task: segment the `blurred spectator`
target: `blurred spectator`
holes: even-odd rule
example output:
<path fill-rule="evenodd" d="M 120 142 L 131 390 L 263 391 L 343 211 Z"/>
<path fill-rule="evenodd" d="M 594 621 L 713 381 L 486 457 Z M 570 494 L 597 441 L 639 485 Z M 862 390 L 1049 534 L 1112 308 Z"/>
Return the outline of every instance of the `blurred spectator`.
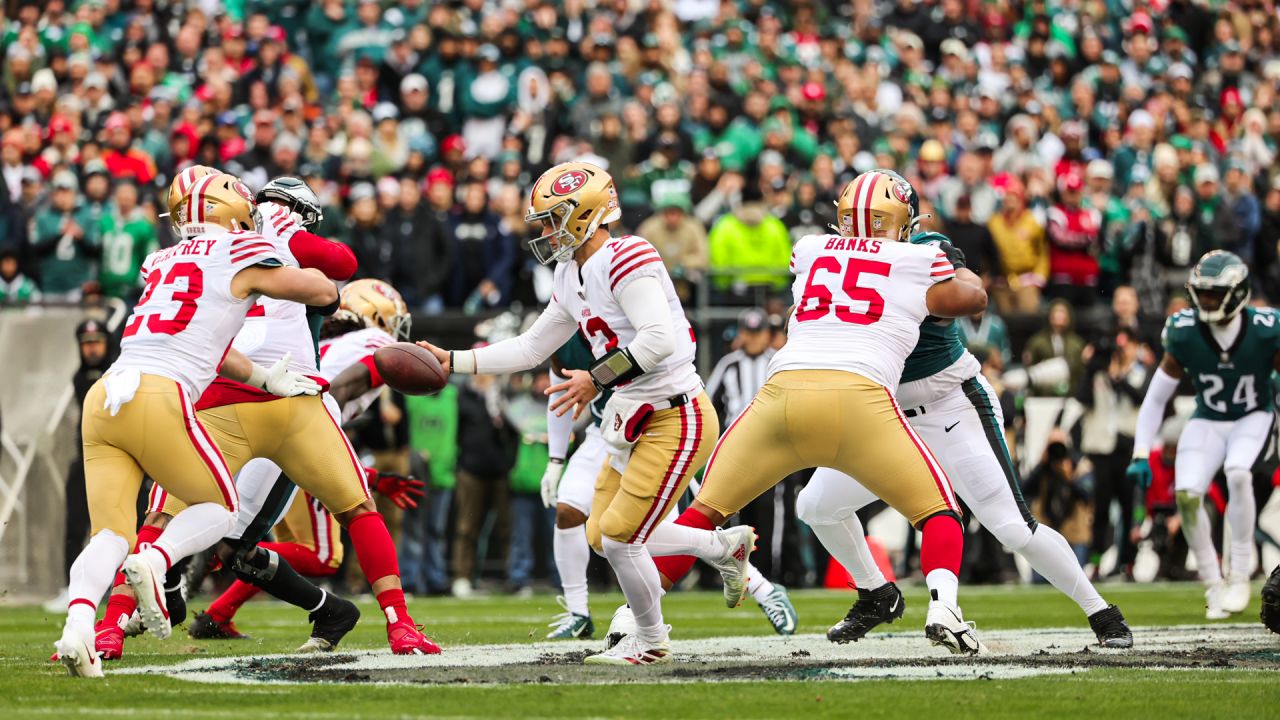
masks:
<path fill-rule="evenodd" d="M 61 171 L 53 177 L 50 207 L 36 213 L 35 229 L 31 244 L 31 252 L 38 262 L 40 286 L 46 298 L 79 299 L 81 285 L 93 278 L 93 261 L 100 255 L 101 247 L 98 225 L 91 220 L 91 210 L 80 202 L 77 179 L 70 171 Z"/>
<path fill-rule="evenodd" d="M 0 248 L 0 306 L 9 305 L 18 305 L 39 300 L 41 296 L 35 282 L 23 274 L 20 267 L 18 250 L 12 248 Z"/>
<path fill-rule="evenodd" d="M 551 549 L 551 529 L 555 521 L 555 509 L 544 507 L 540 493 L 541 483 L 548 461 L 547 432 L 547 399 L 545 391 L 550 385 L 550 374 L 544 369 L 512 377 L 505 413 L 518 437 L 518 446 L 510 473 L 511 495 L 511 540 L 507 568 L 507 591 L 528 596 L 532 594 L 534 574 L 538 558 L 537 549 L 540 545 L 545 550 Z M 554 567 L 554 559 L 549 552 L 543 552 L 544 566 Z"/>
<path fill-rule="evenodd" d="M 115 178 L 126 177 L 132 178 L 140 184 L 149 184 L 156 178 L 156 169 L 154 160 L 148 153 L 132 145 L 131 122 L 125 113 L 117 111 L 108 116 L 103 127 L 106 140 L 106 149 L 102 157 L 111 176 Z"/>
<path fill-rule="evenodd" d="M 469 378 L 458 394 L 458 435 L 457 482 L 454 493 L 455 530 L 452 542 L 452 594 L 458 597 L 470 597 L 478 572 L 476 552 L 481 530 L 490 511 L 496 516 L 488 547 L 501 549 L 504 554 L 509 546 L 510 528 L 509 484 L 508 475 L 513 466 L 515 442 L 511 436 L 512 431 L 502 414 L 498 378 L 491 375 L 476 375 Z"/>
<path fill-rule="evenodd" d="M 671 192 L 660 197 L 656 205 L 657 214 L 641 223 L 636 234 L 648 240 L 659 252 L 676 286 L 677 292 L 683 301 L 688 302 L 693 299 L 693 288 L 701 282 L 708 265 L 708 249 L 707 234 L 701 223 L 689 214 L 691 209 L 687 193 Z"/>
<path fill-rule="evenodd" d="M 1194 176 L 1196 199 L 1195 215 L 1199 233 L 1208 249 L 1224 249 L 1234 252 L 1247 260 L 1252 258 L 1251 248 L 1244 247 L 1240 228 L 1236 221 L 1235 213 L 1220 190 L 1218 169 L 1210 163 L 1202 163 L 1196 167 Z"/>
<path fill-rule="evenodd" d="M 967 152 L 957 158 L 957 173 L 941 183 L 936 200 L 937 208 L 945 220 L 955 217 L 957 204 L 961 196 L 969 197 L 971 217 L 974 222 L 982 224 L 988 223 L 995 213 L 998 203 L 998 196 L 985 175 L 983 162 L 977 153 Z"/>
<path fill-rule="evenodd" d="M 1261 211 L 1259 238 L 1255 246 L 1255 261 L 1251 276 L 1257 278 L 1268 301 L 1273 304 L 1280 303 L 1280 174 L 1267 187 Z"/>
<path fill-rule="evenodd" d="M 393 269 L 393 248 L 383 231 L 382 218 L 374 186 L 368 183 L 360 183 L 353 186 L 349 198 L 351 211 L 347 217 L 345 235 L 358 261 L 358 277 L 387 278 L 391 276 Z"/>
<path fill-rule="evenodd" d="M 437 312 L 442 308 L 445 284 L 453 267 L 453 245 L 443 226 L 423 201 L 421 185 L 415 179 L 405 178 L 398 183 L 398 203 L 385 216 L 383 231 L 386 242 L 390 244 L 393 259 L 389 279 L 400 292 L 409 306 L 414 309 L 424 308 L 428 312 Z"/>
<path fill-rule="evenodd" d="M 1132 455 L 1137 416 L 1153 368 L 1140 360 L 1142 351 L 1140 338 L 1129 328 L 1121 328 L 1111 336 L 1084 349 L 1085 369 L 1076 397 L 1086 409 L 1082 422 L 1080 450 L 1088 455 L 1094 471 L 1091 563 L 1096 569 L 1103 553 L 1119 539 L 1118 569 L 1131 580 L 1137 549 L 1131 538 L 1136 486 L 1125 474 Z M 1120 507 L 1118 528 L 1111 525 L 1111 504 L 1114 499 Z"/>
<path fill-rule="evenodd" d="M 1060 298 L 1050 303 L 1047 327 L 1029 338 L 1023 354 L 1023 364 L 1030 368 L 1053 360 L 1065 366 L 1066 373 L 1058 370 L 1046 374 L 1038 381 L 1033 373 L 1033 390 L 1042 395 L 1066 396 L 1079 386 L 1080 379 L 1084 371 L 1083 353 L 1085 346 L 1084 340 L 1074 331 L 1071 304 Z"/>
<path fill-rule="evenodd" d="M 1102 215 L 1097 209 L 1082 206 L 1084 179 L 1080 174 L 1070 173 L 1058 179 L 1059 203 L 1049 209 L 1046 233 L 1049 244 L 1049 282 L 1047 291 L 1050 296 L 1066 299 L 1078 308 L 1087 308 L 1095 301 L 1099 275 L 1099 265 L 1097 256 L 1101 249 Z"/>
<path fill-rule="evenodd" d="M 954 216 L 946 225 L 946 234 L 954 246 L 964 253 L 966 267 L 983 278 L 985 284 L 990 286 L 993 275 L 998 272 L 1001 265 L 998 250 L 991 232 L 985 224 L 980 224 L 973 221 L 969 196 L 961 196 L 956 203 Z"/>
<path fill-rule="evenodd" d="M 1056 530 L 1065 537 L 1074 550 L 1081 565 L 1086 563 L 1091 523 L 1089 498 L 1077 481 L 1075 474 L 1075 464 L 1067 447 L 1061 439 L 1052 439 L 1046 449 L 1043 461 L 1032 470 L 1024 486 L 1024 494 L 1031 502 L 1032 513 L 1039 521 Z"/>
<path fill-rule="evenodd" d="M 472 310 L 505 306 L 512 289 L 512 275 L 517 249 L 509 230 L 496 213 L 489 209 L 487 191 L 480 180 L 466 182 L 462 189 L 463 203 L 450 214 L 446 234 L 455 241 L 453 271 L 447 297 L 449 307 Z"/>
<path fill-rule="evenodd" d="M 786 287 L 789 281 L 788 272 L 792 245 L 786 228 L 780 219 L 769 214 L 757 191 L 754 195 L 745 194 L 743 203 L 731 213 L 724 216 L 713 226 L 708 236 L 709 252 L 709 264 L 713 287 L 734 297 L 743 298 L 750 289 L 757 288 L 778 291 Z"/>
<path fill-rule="evenodd" d="M 1222 194 L 1222 201 L 1233 217 L 1234 222 L 1239 231 L 1238 252 L 1246 262 L 1251 262 L 1255 253 L 1255 242 L 1259 237 L 1261 226 L 1261 205 L 1251 186 L 1251 182 L 1242 163 L 1234 159 L 1228 162 Z"/>
<path fill-rule="evenodd" d="M 140 268 L 147 255 L 158 248 L 155 221 L 149 212 L 138 204 L 138 186 L 128 178 L 117 181 L 113 198 L 99 221 L 99 230 L 102 248 L 98 278 L 104 294 L 122 299 L 132 305 L 142 288 Z"/>
<path fill-rule="evenodd" d="M 1002 367 L 1012 361 L 1012 349 L 1008 328 L 1004 321 L 994 310 L 990 308 L 985 312 L 968 317 L 955 318 L 955 322 L 962 342 L 969 350 L 982 349 L 995 353 L 1000 359 Z"/>
<path fill-rule="evenodd" d="M 438 394 L 427 396 L 409 396 L 405 398 L 412 475 L 427 481 L 426 496 L 417 508 L 405 511 L 402 535 L 398 549 L 406 593 L 444 594 L 451 591 L 446 559 L 449 549 L 447 531 L 456 479 L 456 460 L 458 452 L 458 386 L 450 382 Z"/>
<path fill-rule="evenodd" d="M 1050 268 L 1048 246 L 1043 225 L 1025 205 L 1025 191 L 1021 183 L 1014 180 L 1006 185 L 1000 212 L 992 217 L 988 226 L 1000 259 L 1000 265 L 994 289 L 995 300 L 1001 314 L 1008 315 L 1015 313 L 1036 313 L 1040 311 L 1041 292 L 1047 281 Z"/>

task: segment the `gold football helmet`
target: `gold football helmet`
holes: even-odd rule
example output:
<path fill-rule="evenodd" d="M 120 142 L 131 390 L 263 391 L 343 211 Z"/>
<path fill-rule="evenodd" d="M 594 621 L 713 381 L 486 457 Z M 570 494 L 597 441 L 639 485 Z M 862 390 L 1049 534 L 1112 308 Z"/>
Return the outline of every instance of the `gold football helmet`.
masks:
<path fill-rule="evenodd" d="M 388 283 L 375 279 L 359 279 L 348 284 L 341 290 L 339 310 L 335 314 L 335 318 L 355 320 L 368 327 L 377 327 L 388 333 L 398 341 L 405 341 L 409 339 L 412 318 L 406 304 L 399 293 Z"/>
<path fill-rule="evenodd" d="M 613 178 L 602 168 L 586 162 L 570 162 L 557 165 L 543 173 L 533 186 L 526 221 L 530 223 L 549 223 L 549 232 L 529 242 L 529 246 L 540 263 L 562 262 L 570 258 L 574 251 L 594 235 L 599 226 L 620 220 L 621 214 Z"/>
<path fill-rule="evenodd" d="M 842 236 L 887 238 L 896 241 L 907 241 L 910 237 L 913 214 L 910 202 L 912 190 L 906 182 L 879 171 L 873 170 L 860 175 L 850 182 L 842 192 L 837 202 L 837 230 Z"/>
<path fill-rule="evenodd" d="M 204 176 L 220 174 L 219 170 L 208 166 L 200 165 L 193 165 L 186 168 L 177 174 L 169 186 L 167 197 L 167 205 L 170 216 L 176 224 L 184 203 L 190 198 L 190 191 L 196 180 Z"/>
<path fill-rule="evenodd" d="M 256 231 L 260 225 L 256 202 L 247 187 L 236 177 L 221 173 L 201 177 L 192 184 L 187 201 L 183 203 L 176 218 L 170 218 L 185 238 L 209 232 L 215 228 Z"/>

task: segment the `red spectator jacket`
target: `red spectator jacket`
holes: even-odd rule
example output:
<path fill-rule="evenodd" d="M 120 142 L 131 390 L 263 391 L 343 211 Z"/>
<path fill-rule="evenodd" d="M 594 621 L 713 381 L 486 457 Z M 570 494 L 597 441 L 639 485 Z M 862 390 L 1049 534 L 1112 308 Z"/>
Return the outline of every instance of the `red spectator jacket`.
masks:
<path fill-rule="evenodd" d="M 114 149 L 110 149 L 103 153 L 102 158 L 112 177 L 132 177 L 140 184 L 149 184 L 156 178 L 156 169 L 153 159 L 144 151 L 135 148 L 131 148 L 122 153 Z"/>
<path fill-rule="evenodd" d="M 1102 223 L 1101 214 L 1095 209 L 1079 208 L 1069 209 L 1061 205 L 1056 205 L 1049 209 L 1046 232 L 1050 245 L 1050 283 L 1084 286 L 1097 285 L 1099 266 L 1095 254 L 1101 251 L 1100 242 Z"/>

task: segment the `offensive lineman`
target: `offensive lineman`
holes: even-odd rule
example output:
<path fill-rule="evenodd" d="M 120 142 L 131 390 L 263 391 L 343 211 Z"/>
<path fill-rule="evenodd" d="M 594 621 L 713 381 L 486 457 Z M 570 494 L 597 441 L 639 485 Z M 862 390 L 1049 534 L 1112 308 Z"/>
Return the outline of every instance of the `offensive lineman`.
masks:
<path fill-rule="evenodd" d="M 607 651 L 585 658 L 591 664 L 637 665 L 671 661 L 669 626 L 662 623 L 660 576 L 645 543 L 670 524 L 660 523 L 705 461 L 718 430 L 718 420 L 693 365 L 696 343 L 659 253 L 645 240 L 636 236 L 612 237 L 607 225 L 621 218 L 614 181 L 602 168 L 585 162 L 567 162 L 549 169 L 531 189 L 527 221 L 542 225 L 544 234 L 528 244 L 543 265 L 555 262 L 553 299 L 527 333 L 477 350 L 449 352 L 428 343 L 419 343 L 436 355 L 446 372 L 499 374 L 532 369 L 546 360 L 579 330 L 590 342 L 595 360 L 589 371 L 568 370 L 570 380 L 547 391 L 564 393 L 551 409 L 579 415 L 602 390 L 613 389 L 601 431 L 612 457 L 600 470 L 587 527 L 588 540 L 609 560 L 636 618 L 637 631 Z M 725 577 L 726 592 L 741 598 L 746 558 L 754 543 L 754 530 L 742 526 L 713 535 L 704 554 Z"/>
<path fill-rule="evenodd" d="M 886 173 L 871 170 L 846 186 L 837 204 L 838 235 L 810 235 L 801 239 L 793 251 L 795 310 L 789 322 L 788 343 L 772 358 L 770 378 L 745 411 L 730 425 L 711 456 L 701 491 L 678 521 L 688 549 L 709 541 L 707 529 L 718 525 L 786 476 L 807 467 L 836 467 L 872 489 L 924 533 L 921 560 L 931 595 L 925 628 L 926 638 L 956 653 L 977 653 L 982 646 L 957 606 L 958 576 L 964 540 L 958 510 L 945 472 L 907 422 L 890 388 L 897 388 L 905 360 L 918 340 L 920 324 L 929 316 L 955 317 L 981 311 L 987 302 L 981 287 L 957 280 L 952 263 L 939 248 L 907 244 L 912 221 L 910 185 Z"/>
<path fill-rule="evenodd" d="M 202 229 L 176 245 L 149 255 L 141 267 L 147 285 L 124 330 L 120 357 L 87 395 L 82 415 L 86 484 L 94 535 L 72 567 L 67 623 L 56 647 L 60 660 L 77 676 L 102 677 L 101 663 L 93 644 L 97 601 L 107 592 L 120 565 L 139 600 L 143 623 L 158 637 L 168 636 L 169 624 L 164 605 L 162 579 L 173 561 L 209 547 L 233 528 L 239 500 L 227 464 L 194 410 L 193 402 L 212 381 L 224 356 L 217 349 L 227 348 L 260 295 L 312 305 L 328 305 L 337 299 L 336 287 L 319 272 L 288 267 L 257 231 L 256 203 L 239 179 L 216 173 L 196 179 L 191 192 Z M 133 504 L 145 473 L 188 503 L 150 547 L 129 556 L 137 522 Z M 233 364 L 244 370 L 243 356 L 236 354 Z M 245 380 L 262 370 L 254 367 L 254 373 L 233 373 Z"/>
<path fill-rule="evenodd" d="M 1247 308 L 1250 295 L 1248 268 L 1238 256 L 1226 251 L 1211 251 L 1198 260 L 1186 285 L 1195 310 L 1183 310 L 1168 318 L 1162 335 L 1165 353 L 1139 410 L 1133 459 L 1126 473 L 1143 488 L 1149 487 L 1152 477 L 1147 455 L 1163 418 L 1164 410 L 1182 378 L 1188 375 L 1196 392 L 1196 408 L 1179 437 L 1175 470 L 1175 492 L 1184 535 L 1196 558 L 1199 576 L 1206 586 L 1206 619 L 1223 619 L 1246 608 L 1250 595 L 1249 585 L 1257 510 L 1252 485 L 1252 467 L 1272 431 L 1273 403 L 1270 380 L 1272 370 L 1280 367 L 1280 316 L 1271 308 Z M 1225 473 L 1229 494 L 1226 516 L 1230 526 L 1230 578 L 1224 582 L 1203 499 L 1218 469 Z"/>

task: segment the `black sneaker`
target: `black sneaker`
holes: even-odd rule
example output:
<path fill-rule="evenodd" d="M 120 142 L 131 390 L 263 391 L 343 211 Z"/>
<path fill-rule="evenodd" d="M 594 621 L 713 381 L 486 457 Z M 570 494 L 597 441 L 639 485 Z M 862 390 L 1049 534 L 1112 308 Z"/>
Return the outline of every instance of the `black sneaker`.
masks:
<path fill-rule="evenodd" d="M 1272 572 L 1261 590 L 1261 619 L 1264 625 L 1274 633 L 1280 633 L 1280 566 L 1277 566 Z"/>
<path fill-rule="evenodd" d="M 860 639 L 877 626 L 883 623 L 890 623 L 903 616 L 905 605 L 902 594 L 894 583 L 890 582 L 871 591 L 858 589 L 859 598 L 853 605 L 844 619 L 831 628 L 826 637 L 832 642 L 843 644 Z"/>
<path fill-rule="evenodd" d="M 216 620 L 206 612 L 201 612 L 196 615 L 194 620 L 188 629 L 189 636 L 195 639 L 212 640 L 235 640 L 250 639 L 248 635 L 241 633 L 231 620 L 221 621 Z"/>
<path fill-rule="evenodd" d="M 1097 638 L 1100 646 L 1108 648 L 1131 648 L 1133 644 L 1133 637 L 1131 631 L 1118 607 L 1110 604 L 1108 607 L 1089 616 L 1089 623 Z"/>
<path fill-rule="evenodd" d="M 186 591 L 184 582 L 180 581 L 176 587 L 165 587 L 165 594 L 166 603 L 169 613 L 171 626 L 176 626 L 182 624 L 185 620 L 188 612 L 186 602 Z"/>
<path fill-rule="evenodd" d="M 343 637 L 354 628 L 360 617 L 360 611 L 352 602 L 330 594 L 328 599 L 320 609 L 310 614 L 309 619 L 313 624 L 313 629 L 309 640 L 298 648 L 297 652 L 307 653 L 330 652 L 335 649 Z"/>

